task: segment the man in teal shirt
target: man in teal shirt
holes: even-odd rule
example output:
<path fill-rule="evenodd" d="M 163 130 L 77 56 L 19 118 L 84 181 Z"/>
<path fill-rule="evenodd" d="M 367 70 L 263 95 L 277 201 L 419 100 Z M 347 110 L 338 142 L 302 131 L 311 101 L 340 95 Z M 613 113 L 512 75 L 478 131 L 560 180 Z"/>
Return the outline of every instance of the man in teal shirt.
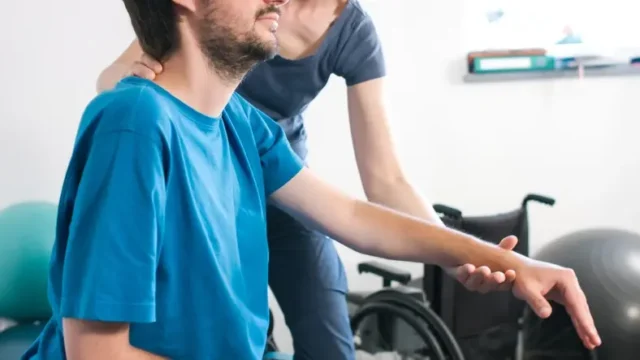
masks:
<path fill-rule="evenodd" d="M 496 272 L 496 282 L 528 301 L 540 316 L 549 316 L 550 307 L 545 296 L 566 305 L 587 348 L 600 344 L 585 300 L 575 277 L 569 270 L 537 262 L 472 237 L 347 196 L 315 177 L 292 151 L 280 126 L 233 92 L 250 67 L 275 55 L 278 9 L 286 0 L 124 0 L 144 52 L 164 62 L 164 71 L 153 81 L 128 77 L 90 103 L 83 116 L 61 195 L 56 239 L 51 264 L 49 295 L 54 315 L 24 358 L 50 360 L 236 359 L 258 360 L 264 349 L 268 324 L 266 207 L 268 201 L 308 225 L 363 253 L 401 260 L 426 262 L 452 268 L 466 263 L 487 266 Z M 514 281 L 504 281 L 507 270 L 517 273 Z"/>

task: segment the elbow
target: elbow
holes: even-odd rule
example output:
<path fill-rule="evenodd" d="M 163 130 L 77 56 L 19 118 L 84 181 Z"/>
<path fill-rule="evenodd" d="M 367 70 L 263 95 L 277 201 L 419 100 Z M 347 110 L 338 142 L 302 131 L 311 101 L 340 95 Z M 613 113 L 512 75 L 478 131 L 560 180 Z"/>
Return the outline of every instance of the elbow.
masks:
<path fill-rule="evenodd" d="M 363 187 L 366 198 L 371 202 L 379 204 L 386 205 L 389 201 L 390 197 L 392 197 L 399 192 L 412 187 L 404 175 L 398 175 L 396 176 L 388 176 L 384 177 L 380 176 L 367 180 L 363 180 Z"/>

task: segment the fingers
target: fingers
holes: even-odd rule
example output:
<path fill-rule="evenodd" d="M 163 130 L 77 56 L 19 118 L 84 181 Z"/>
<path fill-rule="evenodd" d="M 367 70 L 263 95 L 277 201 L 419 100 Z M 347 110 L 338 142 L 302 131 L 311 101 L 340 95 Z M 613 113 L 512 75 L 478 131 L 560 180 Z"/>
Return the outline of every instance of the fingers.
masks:
<path fill-rule="evenodd" d="M 141 59 L 135 62 L 130 72 L 132 75 L 146 79 L 152 80 L 155 79 L 156 75 L 163 71 L 162 65 L 145 54 L 141 58 Z"/>
<path fill-rule="evenodd" d="M 491 276 L 491 272 L 489 268 L 485 266 L 481 266 L 474 271 L 469 277 L 465 285 L 469 290 L 474 291 L 478 291 L 485 281 L 490 281 L 489 277 Z"/>
<path fill-rule="evenodd" d="M 457 279 L 469 290 L 475 292 L 486 293 L 497 290 L 510 290 L 515 278 L 515 272 L 512 270 L 508 271 L 507 274 L 500 272 L 492 272 L 487 266 L 482 266 L 474 269 L 473 265 L 468 264 L 459 268 Z"/>
<path fill-rule="evenodd" d="M 566 309 L 571 318 L 575 328 L 585 347 L 591 350 L 600 345 L 601 341 L 588 305 L 586 297 L 579 285 L 577 279 L 571 271 L 565 279 L 561 280 L 558 285 Z"/>
<path fill-rule="evenodd" d="M 501 240 L 499 244 L 499 247 L 506 250 L 513 250 L 517 244 L 519 242 L 518 241 L 517 237 L 513 236 L 508 236 Z"/>
<path fill-rule="evenodd" d="M 143 54 L 139 62 L 157 74 L 161 73 L 163 70 L 162 64 L 149 56 L 147 54 Z"/>
<path fill-rule="evenodd" d="M 551 315 L 552 309 L 550 304 L 545 298 L 541 292 L 539 287 L 526 287 L 523 289 L 521 289 L 521 298 L 526 301 L 539 318 L 546 319 Z"/>
<path fill-rule="evenodd" d="M 470 264 L 466 264 L 466 265 L 461 266 L 456 269 L 456 278 L 460 283 L 465 284 L 465 286 L 471 275 L 475 270 L 476 269 L 474 265 Z"/>
<path fill-rule="evenodd" d="M 513 270 L 509 270 L 504 273 L 505 277 L 505 281 L 499 285 L 497 289 L 495 290 L 502 291 L 507 291 L 511 290 L 514 282 L 516 278 L 516 272 Z"/>

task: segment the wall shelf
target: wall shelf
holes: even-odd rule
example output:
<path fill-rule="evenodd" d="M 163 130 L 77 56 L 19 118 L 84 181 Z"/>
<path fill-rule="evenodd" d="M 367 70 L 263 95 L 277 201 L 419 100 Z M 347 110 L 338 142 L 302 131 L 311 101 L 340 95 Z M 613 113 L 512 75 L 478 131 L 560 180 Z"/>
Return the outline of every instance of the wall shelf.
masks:
<path fill-rule="evenodd" d="M 574 79 L 578 78 L 578 72 L 575 68 L 570 70 L 543 71 L 535 72 L 537 71 L 520 72 L 500 73 L 466 74 L 462 80 L 466 83 L 484 83 L 495 82 L 516 81 L 531 80 L 554 79 Z M 640 75 L 640 66 L 622 65 L 618 66 L 594 68 L 584 70 L 584 78 L 597 77 L 628 76 L 633 76 Z"/>

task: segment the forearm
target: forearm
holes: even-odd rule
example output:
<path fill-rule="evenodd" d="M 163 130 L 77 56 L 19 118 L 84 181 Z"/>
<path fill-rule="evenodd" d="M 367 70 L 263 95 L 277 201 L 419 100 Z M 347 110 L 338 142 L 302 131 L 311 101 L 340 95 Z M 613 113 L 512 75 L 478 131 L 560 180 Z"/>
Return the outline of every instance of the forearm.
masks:
<path fill-rule="evenodd" d="M 97 80 L 96 87 L 97 92 L 100 93 L 112 89 L 121 79 L 127 75 L 135 61 L 141 58 L 143 52 L 136 38 L 129 46 L 114 62 L 102 71 Z"/>
<path fill-rule="evenodd" d="M 399 180 L 394 183 L 381 185 L 373 187 L 366 192 L 368 200 L 374 203 L 382 205 L 386 207 L 430 222 L 434 224 L 444 226 L 442 221 L 429 202 L 421 196 L 417 190 L 408 182 L 403 180 Z"/>
<path fill-rule="evenodd" d="M 112 89 L 125 76 L 131 67 L 132 63 L 128 64 L 121 62 L 116 61 L 103 70 L 99 76 L 96 85 L 96 91 L 99 93 Z"/>
<path fill-rule="evenodd" d="M 271 200 L 282 209 L 310 227 L 328 235 L 334 239 L 357 251 L 374 256 L 398 260 L 428 263 L 446 267 L 453 267 L 465 264 L 482 265 L 487 266 L 494 271 L 504 271 L 518 268 L 522 258 L 516 254 L 452 229 L 372 203 L 354 199 L 321 180 L 307 169 L 303 169 L 291 180 L 272 195 Z"/>
<path fill-rule="evenodd" d="M 120 323 L 110 323 L 64 318 L 63 323 L 64 343 L 67 359 L 72 360 L 84 360 L 88 359 L 95 360 L 167 360 L 164 358 L 136 348 L 130 345 L 129 336 L 129 325 Z"/>
<path fill-rule="evenodd" d="M 358 250 L 370 255 L 398 260 L 427 263 L 445 267 L 453 267 L 465 264 L 484 265 L 495 271 L 504 271 L 517 268 L 522 260 L 519 256 L 492 244 L 455 230 L 443 226 L 438 223 L 429 222 L 375 204 L 355 200 L 350 216 L 346 216 L 340 229 L 334 229 L 336 239 L 346 244 L 357 244 Z"/>

